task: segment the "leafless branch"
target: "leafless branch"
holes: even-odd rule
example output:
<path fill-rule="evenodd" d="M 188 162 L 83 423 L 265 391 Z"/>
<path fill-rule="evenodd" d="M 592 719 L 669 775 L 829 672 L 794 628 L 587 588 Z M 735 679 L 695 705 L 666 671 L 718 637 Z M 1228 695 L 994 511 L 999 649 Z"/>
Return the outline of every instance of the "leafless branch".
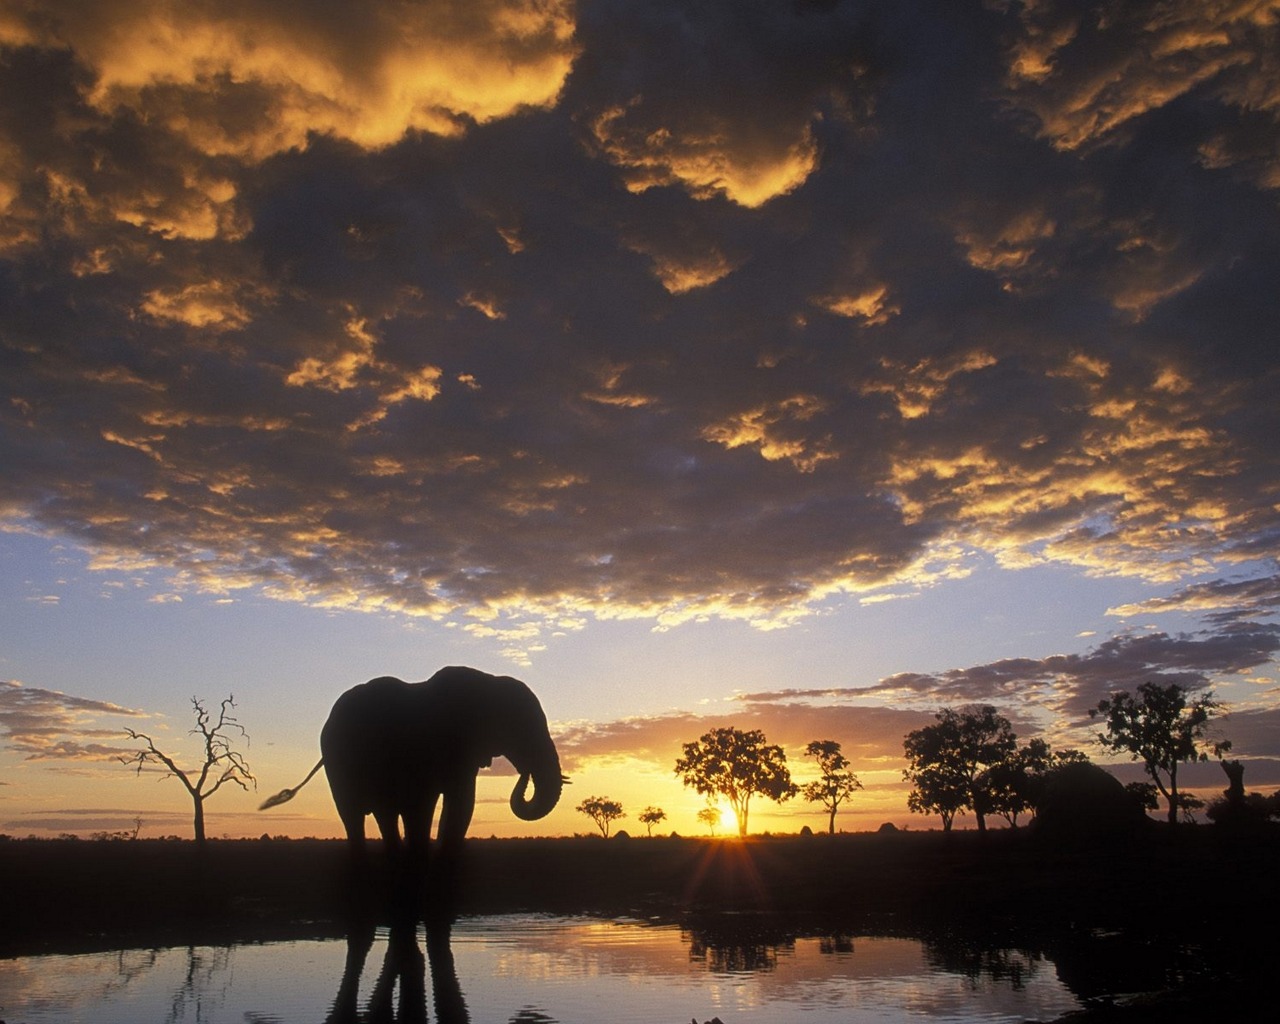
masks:
<path fill-rule="evenodd" d="M 155 763 L 165 766 L 166 772 L 160 778 L 176 777 L 181 781 L 192 798 L 195 809 L 195 832 L 197 841 L 204 841 L 203 802 L 227 783 L 232 783 L 247 791 L 251 783 L 256 790 L 256 780 L 244 756 L 233 747 L 226 732 L 236 730 L 248 745 L 249 735 L 232 713 L 235 706 L 233 695 L 221 702 L 216 718 L 199 698 L 193 696 L 191 701 L 196 722 L 189 734 L 201 736 L 204 756 L 198 772 L 183 770 L 170 755 L 158 748 L 152 737 L 131 729 L 124 730 L 135 742 L 146 743 L 144 748 L 118 759 L 124 764 L 135 766 L 139 775 L 147 764 Z"/>

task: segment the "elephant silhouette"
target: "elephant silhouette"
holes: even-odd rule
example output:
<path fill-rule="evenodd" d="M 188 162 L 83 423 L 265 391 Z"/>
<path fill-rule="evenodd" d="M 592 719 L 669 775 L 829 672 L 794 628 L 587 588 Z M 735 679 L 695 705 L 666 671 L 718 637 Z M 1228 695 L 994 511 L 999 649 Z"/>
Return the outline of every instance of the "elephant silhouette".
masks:
<path fill-rule="evenodd" d="M 509 801 L 514 815 L 529 822 L 543 818 L 556 806 L 566 782 L 541 704 L 526 684 L 509 676 L 495 676 L 469 667 L 449 666 L 422 682 L 409 683 L 393 677 L 379 677 L 349 689 L 336 700 L 320 735 L 321 759 L 299 785 L 276 794 L 261 804 L 263 810 L 289 801 L 323 767 L 355 861 L 365 857 L 365 818 L 372 813 L 390 858 L 425 867 L 437 804 L 441 804 L 437 839 L 446 867 L 456 862 L 474 811 L 477 773 L 499 755 L 508 758 L 519 774 Z M 533 796 L 526 796 L 532 779 Z"/>

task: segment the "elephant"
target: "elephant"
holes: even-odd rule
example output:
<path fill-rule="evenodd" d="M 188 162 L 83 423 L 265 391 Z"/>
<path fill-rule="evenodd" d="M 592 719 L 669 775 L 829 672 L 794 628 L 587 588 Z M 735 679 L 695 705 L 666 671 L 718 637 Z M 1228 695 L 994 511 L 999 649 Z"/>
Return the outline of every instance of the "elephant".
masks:
<path fill-rule="evenodd" d="M 282 791 L 261 804 L 262 810 L 288 801 L 323 767 L 353 856 L 359 860 L 365 852 L 365 816 L 373 814 L 389 854 L 396 858 L 401 851 L 400 820 L 404 825 L 404 844 L 410 861 L 424 865 L 437 803 L 442 801 L 437 839 L 445 859 L 456 859 L 474 812 L 477 771 L 490 765 L 494 756 L 505 756 L 520 773 L 509 800 L 515 816 L 528 822 L 546 817 L 556 805 L 566 782 L 541 703 L 525 683 L 509 676 L 495 676 L 470 667 L 448 666 L 422 682 L 409 683 L 394 677 L 379 677 L 350 688 L 337 699 L 320 734 L 321 759 L 299 786 Z M 532 797 L 526 796 L 531 778 L 534 788 Z"/>

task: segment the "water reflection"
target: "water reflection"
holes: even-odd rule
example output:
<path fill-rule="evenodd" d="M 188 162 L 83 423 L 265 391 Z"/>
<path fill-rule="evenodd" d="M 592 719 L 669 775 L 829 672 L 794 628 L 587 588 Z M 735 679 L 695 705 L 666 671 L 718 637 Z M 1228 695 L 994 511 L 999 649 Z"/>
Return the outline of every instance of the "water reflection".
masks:
<path fill-rule="evenodd" d="M 427 957 L 419 946 L 417 921 L 403 920 L 390 926 L 382 964 L 364 1011 L 360 1007 L 359 992 L 369 953 L 375 941 L 376 929 L 372 921 L 349 931 L 341 983 L 326 1024 L 370 1024 L 387 1021 L 415 1024 L 428 1021 L 426 975 L 429 964 L 436 1020 L 441 1024 L 469 1024 L 470 1018 L 458 978 L 452 950 L 450 924 L 435 924 L 426 930 Z"/>
<path fill-rule="evenodd" d="M 320 940 L 0 961 L 0 1018 L 29 1024 L 163 1020 L 179 1023 L 309 1021 L 342 1024 L 373 1022 L 509 1022 L 515 1024 L 594 1024 L 602 1019 L 628 1024 L 683 1020 L 790 1021 L 800 1017 L 815 1024 L 900 1020 L 907 1016 L 928 1020 L 1006 1022 L 1053 1019 L 1081 1006 L 1044 957 L 1020 951 L 965 952 L 959 943 L 794 930 L 762 919 L 707 922 L 685 928 L 628 921 L 555 917 L 505 916 L 461 920 L 453 929 L 398 923 L 376 928 L 366 921 L 343 940 Z"/>
<path fill-rule="evenodd" d="M 206 1011 L 224 1005 L 228 997 L 232 976 L 228 968 L 231 957 L 231 949 L 227 947 L 201 947 L 191 946 L 186 949 L 185 970 L 174 989 L 169 1011 L 164 1020 L 170 1024 L 191 1020 L 202 1022 L 211 1018 Z"/>

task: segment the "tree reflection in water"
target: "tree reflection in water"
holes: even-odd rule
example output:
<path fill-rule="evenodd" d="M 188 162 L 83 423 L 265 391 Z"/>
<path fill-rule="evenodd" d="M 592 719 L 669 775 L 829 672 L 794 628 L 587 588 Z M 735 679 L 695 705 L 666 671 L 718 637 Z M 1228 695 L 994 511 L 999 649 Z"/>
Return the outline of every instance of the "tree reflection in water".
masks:
<path fill-rule="evenodd" d="M 840 931 L 816 932 L 779 923 L 765 915 L 733 915 L 701 920 L 698 924 L 681 930 L 682 939 L 688 943 L 690 961 L 703 963 L 711 973 L 742 974 L 776 970 L 779 954 L 794 954 L 797 938 L 817 938 L 819 952 L 824 955 L 851 954 L 855 950 L 851 934 Z"/>
<path fill-rule="evenodd" d="M 682 940 L 689 942 L 689 960 L 703 963 L 710 972 L 721 974 L 742 974 L 772 971 L 777 967 L 779 951 L 794 952 L 796 935 L 790 929 L 774 927 L 759 918 L 751 920 L 731 917 L 720 920 L 707 920 L 694 927 L 682 930 Z"/>
<path fill-rule="evenodd" d="M 228 968 L 231 959 L 232 947 L 202 947 L 188 946 L 186 971 L 181 984 L 174 994 L 167 1021 L 174 1022 L 193 1020 L 198 1023 L 213 1019 L 210 1013 L 220 1007 L 225 1000 L 232 975 Z"/>
<path fill-rule="evenodd" d="M 943 936 L 932 936 L 922 942 L 925 959 L 932 967 L 964 978 L 973 986 L 986 979 L 1007 983 L 1015 990 L 1021 990 L 1038 971 L 1044 962 L 1044 957 L 1036 951 L 1022 948 L 1008 948 L 977 941 L 971 935 L 948 934 Z"/>

